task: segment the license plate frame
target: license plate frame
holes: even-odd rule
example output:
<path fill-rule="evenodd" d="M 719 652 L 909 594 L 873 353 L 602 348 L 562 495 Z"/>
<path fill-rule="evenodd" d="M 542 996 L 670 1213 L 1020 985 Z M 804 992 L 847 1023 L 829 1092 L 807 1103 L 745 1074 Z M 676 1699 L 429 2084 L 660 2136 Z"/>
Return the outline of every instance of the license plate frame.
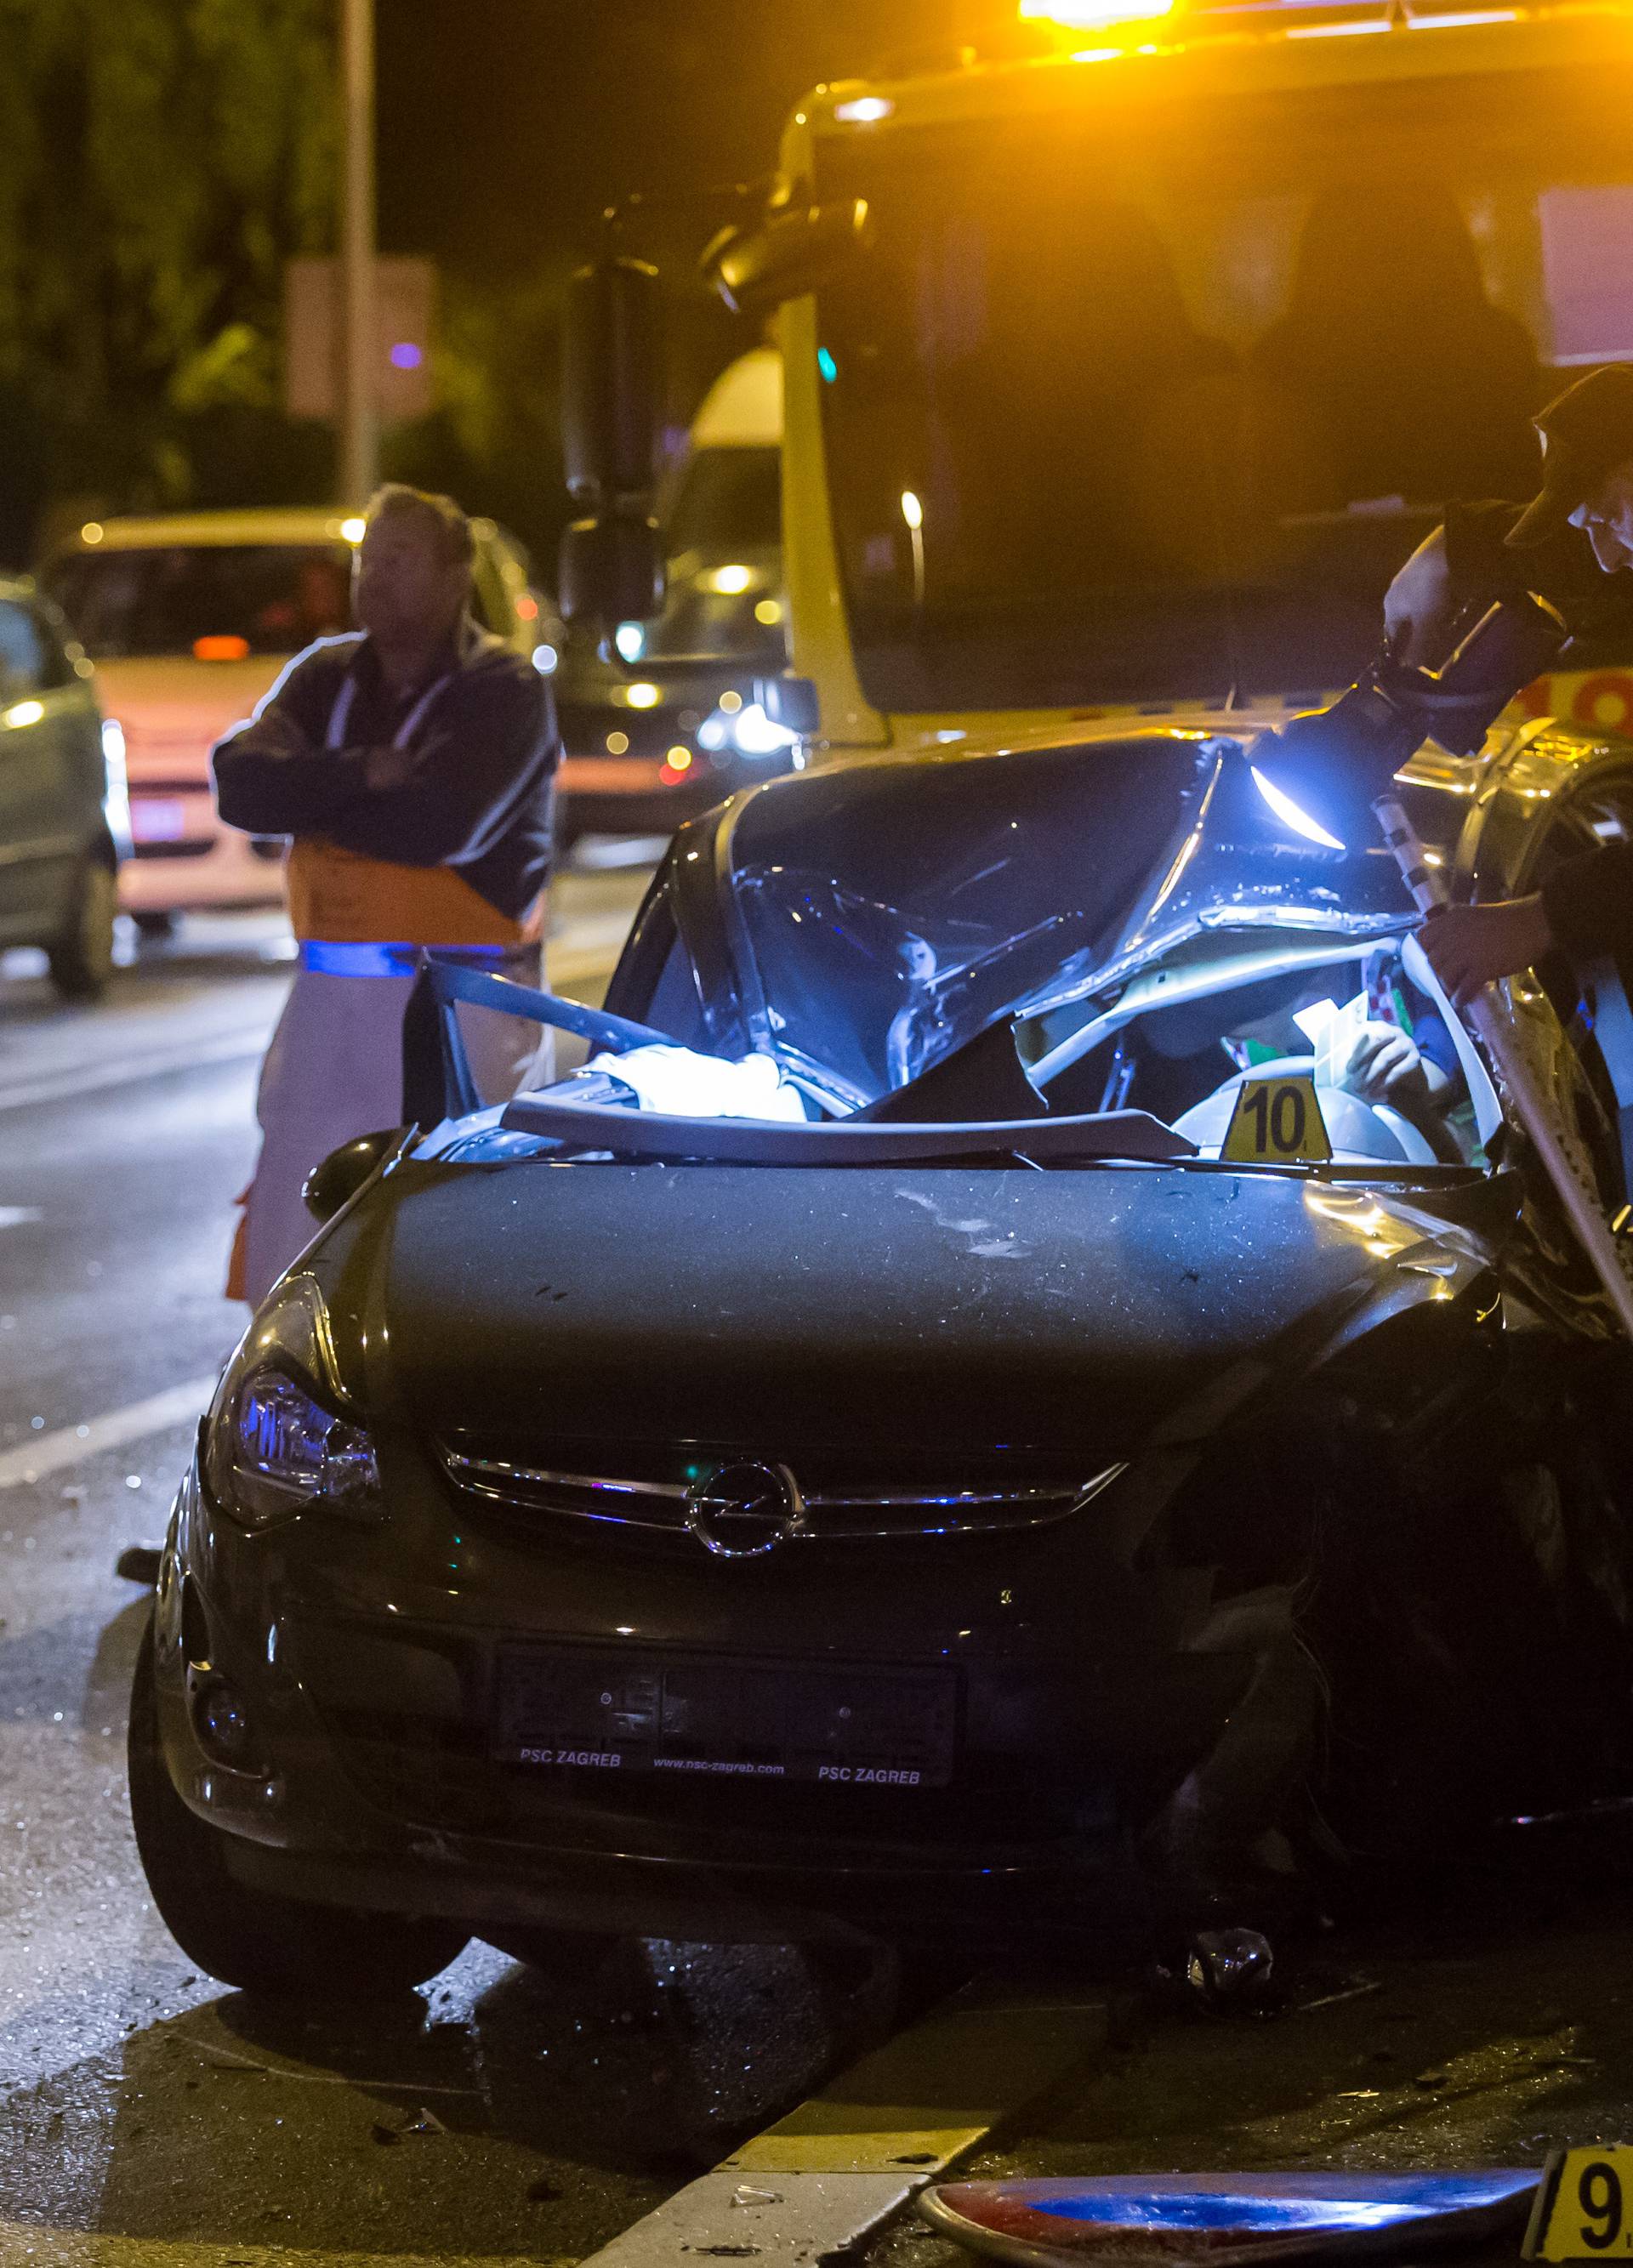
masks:
<path fill-rule="evenodd" d="M 959 1745 L 959 1679 L 953 1667 L 815 1663 L 768 1658 L 516 1644 L 499 1648 L 491 1725 L 491 1754 L 501 1764 L 590 1774 L 618 1772 L 856 1787 L 936 1788 L 951 1784 Z"/>
<path fill-rule="evenodd" d="M 187 833 L 187 806 L 181 799 L 173 797 L 148 797 L 133 793 L 129 805 L 132 839 L 138 843 L 176 843 L 184 839 Z"/>

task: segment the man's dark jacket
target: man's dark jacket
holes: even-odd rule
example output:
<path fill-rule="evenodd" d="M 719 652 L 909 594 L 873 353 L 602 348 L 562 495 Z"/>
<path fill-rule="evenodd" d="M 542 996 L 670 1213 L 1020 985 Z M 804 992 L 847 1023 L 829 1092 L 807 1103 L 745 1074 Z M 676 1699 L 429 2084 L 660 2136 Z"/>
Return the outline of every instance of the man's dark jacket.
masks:
<path fill-rule="evenodd" d="M 1453 506 L 1446 515 L 1446 547 L 1453 592 L 1459 601 L 1472 608 L 1531 592 L 1548 600 L 1561 614 L 1575 637 L 1624 637 L 1633 648 L 1633 571 L 1606 573 L 1597 563 L 1585 534 L 1571 527 L 1537 548 L 1512 548 L 1504 540 L 1523 507 L 1506 502 Z M 1543 883 L 1542 895 L 1549 926 L 1557 942 L 1579 961 L 1611 954 L 1633 969 L 1633 844 L 1615 844 L 1562 861 Z"/>
<path fill-rule="evenodd" d="M 550 688 L 527 659 L 468 622 L 418 687 L 400 696 L 389 688 L 366 635 L 325 638 L 292 662 L 254 720 L 218 743 L 212 757 L 221 819 L 248 832 L 268 836 L 316 836 L 368 858 L 413 866 L 450 866 L 506 918 L 520 919 L 533 904 L 550 876 L 553 787 L 560 746 Z M 430 686 L 445 679 L 407 740 L 416 769 L 403 786 L 370 790 L 364 772 L 370 751 L 390 746 Z M 341 748 L 327 747 L 330 724 L 349 675 L 355 682 Z"/>

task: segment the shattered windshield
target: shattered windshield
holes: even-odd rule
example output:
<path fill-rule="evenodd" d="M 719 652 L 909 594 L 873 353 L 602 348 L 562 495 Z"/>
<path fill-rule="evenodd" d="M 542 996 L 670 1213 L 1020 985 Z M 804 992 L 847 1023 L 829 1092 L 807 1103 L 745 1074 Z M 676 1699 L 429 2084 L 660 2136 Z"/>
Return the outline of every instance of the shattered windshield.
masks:
<path fill-rule="evenodd" d="M 1342 859 L 1289 845 L 1254 789 L 1235 744 L 1167 733 L 1084 747 L 1023 748 L 1000 755 L 901 760 L 807 776 L 792 795 L 774 786 L 744 805 L 730 834 L 729 921 L 750 1040 L 794 1067 L 816 1067 L 829 1093 L 856 1106 L 898 1089 L 1010 1011 L 1036 1015 L 1072 1002 L 1120 950 L 1136 963 L 1216 923 L 1312 930 L 1396 927 L 1409 910 L 1388 857 Z"/>
<path fill-rule="evenodd" d="M 1382 590 L 1452 497 L 1526 496 L 1537 483 L 1532 413 L 1574 365 L 1633 354 L 1633 158 L 1601 122 L 1633 93 L 1633 71 L 1613 95 L 1602 73 L 1522 71 L 1196 99 L 1167 98 L 1116 92 L 1090 111 L 833 136 L 818 148 L 817 195 L 867 198 L 875 245 L 818 294 L 820 385 L 839 560 L 863 689 L 881 710 L 911 712 L 1315 693 L 1347 683 L 1376 646 Z"/>

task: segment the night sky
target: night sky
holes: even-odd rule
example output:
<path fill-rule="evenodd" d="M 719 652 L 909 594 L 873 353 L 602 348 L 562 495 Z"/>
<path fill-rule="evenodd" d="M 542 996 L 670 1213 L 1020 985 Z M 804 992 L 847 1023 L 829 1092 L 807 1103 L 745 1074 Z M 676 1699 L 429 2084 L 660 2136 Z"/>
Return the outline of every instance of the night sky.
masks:
<path fill-rule="evenodd" d="M 583 247 L 587 229 L 605 203 L 632 190 L 676 192 L 765 173 L 774 159 L 780 127 L 799 95 L 818 80 L 858 75 L 890 50 L 941 34 L 978 0 L 384 0 L 380 8 L 381 227 L 383 249 L 429 253 L 464 276 L 510 275 Z"/>

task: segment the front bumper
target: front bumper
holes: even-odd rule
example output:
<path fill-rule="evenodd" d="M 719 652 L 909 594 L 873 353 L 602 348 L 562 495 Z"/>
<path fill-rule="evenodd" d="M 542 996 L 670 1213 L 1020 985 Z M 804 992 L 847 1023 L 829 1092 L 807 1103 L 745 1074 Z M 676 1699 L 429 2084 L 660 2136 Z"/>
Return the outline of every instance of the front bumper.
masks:
<path fill-rule="evenodd" d="M 208 785 L 151 792 L 139 781 L 130 783 L 133 839 L 133 852 L 120 866 L 120 902 L 129 913 L 196 911 L 212 908 L 276 905 L 283 901 L 284 843 L 252 837 L 217 819 Z"/>
<path fill-rule="evenodd" d="M 632 1624 L 656 1640 L 666 1593 L 673 1604 L 667 1628 L 696 1638 L 695 1602 L 717 1572 L 700 1561 L 690 1608 L 672 1562 L 649 1567 L 553 1540 L 476 1535 L 425 1473 L 425 1497 L 401 1521 L 404 1541 L 429 1518 L 428 1554 L 374 1531 L 306 1521 L 246 1536 L 211 1508 L 194 1469 L 181 1488 L 158 1596 L 156 1661 L 160 1731 L 167 1768 L 182 1800 L 228 1837 L 232 1871 L 259 1888 L 358 1910 L 434 1914 L 484 1927 L 565 1926 L 718 1940 L 785 1939 L 868 1933 L 1077 1928 L 1106 1916 L 1119 1896 L 1131 1825 L 1212 1745 L 1253 1672 L 1247 1658 L 1184 1653 L 1160 1643 L 1165 1610 L 1138 1607 L 1129 1579 L 1102 1615 L 1066 1616 L 1035 1647 L 987 1648 L 961 1663 L 963 1745 L 954 1785 L 918 1793 L 645 1776 L 639 1780 L 499 1764 L 487 1749 L 496 1652 L 501 1642 L 603 1638 Z M 935 1660 L 942 1633 L 993 1587 L 979 1572 L 913 1616 L 895 1607 L 846 1644 L 872 1655 L 892 1622 L 896 1661 Z M 238 1688 L 258 1742 L 254 1771 L 227 1769 L 202 1745 L 196 1699 L 201 1660 Z M 807 1600 L 802 1611 L 757 1614 L 755 1651 L 821 1656 L 814 1628 L 832 1603 Z M 1060 1583 L 1060 1566 L 1039 1568 L 1038 1597 Z M 1082 1648 L 1063 1653 L 1060 1638 L 1075 1618 Z M 1067 1541 L 1064 1557 L 1083 1559 L 1082 1535 Z"/>

